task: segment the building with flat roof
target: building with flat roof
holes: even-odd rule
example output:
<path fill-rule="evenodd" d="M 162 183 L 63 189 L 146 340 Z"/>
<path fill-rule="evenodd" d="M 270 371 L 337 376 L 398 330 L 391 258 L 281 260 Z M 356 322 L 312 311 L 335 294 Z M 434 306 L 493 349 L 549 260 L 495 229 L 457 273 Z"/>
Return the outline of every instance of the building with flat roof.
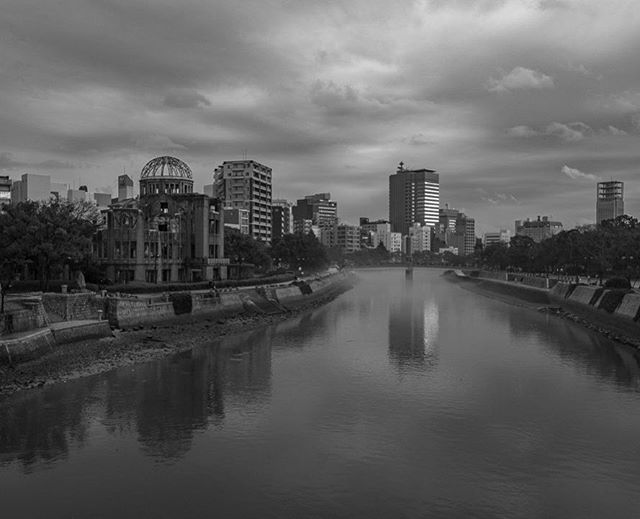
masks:
<path fill-rule="evenodd" d="M 237 160 L 235 161 L 226 161 L 215 169 L 213 179 L 215 197 L 221 200 L 225 207 L 229 207 L 249 210 L 249 233 L 255 239 L 271 243 L 272 235 L 272 169 L 258 162 L 251 160 Z"/>
<path fill-rule="evenodd" d="M 389 217 L 392 232 L 399 232 L 403 235 L 408 235 L 410 227 L 416 222 L 422 225 L 435 226 L 439 223 L 439 209 L 440 199 L 439 176 L 434 170 L 426 169 L 409 170 L 404 168 L 402 161 L 398 167 L 396 173 L 389 176 Z"/>
<path fill-rule="evenodd" d="M 132 198 L 134 197 L 134 182 L 128 175 L 124 174 L 118 176 L 118 196 L 117 200 L 120 201 Z"/>
<path fill-rule="evenodd" d="M 337 208 L 337 202 L 331 199 L 331 193 L 316 193 L 318 194 L 308 195 L 302 199 L 298 199 L 292 209 L 292 213 L 294 222 L 302 220 L 311 220 L 313 225 L 323 228 L 325 227 L 330 228 L 336 225 L 338 221 Z"/>
<path fill-rule="evenodd" d="M 14 204 L 28 200 L 33 201 L 47 202 L 53 198 L 61 200 L 66 199 L 69 187 L 66 183 L 52 182 L 50 175 L 30 174 L 21 175 L 21 179 L 13 182 L 11 188 L 11 202 Z"/>
<path fill-rule="evenodd" d="M 484 233 L 483 238 L 483 246 L 485 247 L 496 244 L 500 243 L 509 244 L 511 237 L 511 231 L 507 229 L 502 229 L 498 232 L 488 232 Z"/>
<path fill-rule="evenodd" d="M 529 236 L 534 242 L 538 243 L 555 235 L 562 231 L 563 229 L 562 223 L 558 221 L 551 221 L 548 216 L 539 217 L 535 220 L 530 220 L 528 217 L 525 221 L 519 220 L 515 220 L 515 234 L 521 236 Z"/>
<path fill-rule="evenodd" d="M 600 224 L 605 220 L 614 219 L 624 214 L 624 182 L 614 180 L 597 183 L 596 204 L 596 224 Z"/>

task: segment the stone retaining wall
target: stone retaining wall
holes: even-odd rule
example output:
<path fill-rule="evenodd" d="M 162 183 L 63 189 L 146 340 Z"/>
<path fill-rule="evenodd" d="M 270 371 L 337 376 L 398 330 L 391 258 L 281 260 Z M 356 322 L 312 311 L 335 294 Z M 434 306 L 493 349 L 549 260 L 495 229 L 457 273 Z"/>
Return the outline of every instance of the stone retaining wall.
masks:
<path fill-rule="evenodd" d="M 47 353 L 55 347 L 55 340 L 51 331 L 48 327 L 35 331 L 27 337 L 12 339 L 0 339 L 0 364 L 18 363 L 34 359 Z"/>
<path fill-rule="evenodd" d="M 121 328 L 166 320 L 166 319 L 175 317 L 173 305 L 172 301 L 148 301 L 143 299 L 107 297 L 107 316 L 109 323 L 113 326 Z"/>
<path fill-rule="evenodd" d="M 99 319 L 99 311 L 104 311 L 104 304 L 102 298 L 91 292 L 85 293 L 74 293 L 70 294 L 56 293 L 47 293 L 43 294 L 43 303 L 46 311 L 66 321 L 71 320 Z"/>
<path fill-rule="evenodd" d="M 55 342 L 59 344 L 65 344 L 75 342 L 86 339 L 108 337 L 113 335 L 108 321 L 88 321 L 87 323 L 81 322 L 74 326 L 66 326 L 59 329 L 53 328 L 52 331 Z"/>

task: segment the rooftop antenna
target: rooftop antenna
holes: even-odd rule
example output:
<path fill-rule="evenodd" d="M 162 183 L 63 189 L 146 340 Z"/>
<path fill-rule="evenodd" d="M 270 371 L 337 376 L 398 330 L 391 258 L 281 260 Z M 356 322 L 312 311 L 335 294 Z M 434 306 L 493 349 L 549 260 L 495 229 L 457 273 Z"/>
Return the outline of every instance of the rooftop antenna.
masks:
<path fill-rule="evenodd" d="M 246 161 L 247 159 L 247 149 L 245 148 L 243 148 L 243 160 Z"/>

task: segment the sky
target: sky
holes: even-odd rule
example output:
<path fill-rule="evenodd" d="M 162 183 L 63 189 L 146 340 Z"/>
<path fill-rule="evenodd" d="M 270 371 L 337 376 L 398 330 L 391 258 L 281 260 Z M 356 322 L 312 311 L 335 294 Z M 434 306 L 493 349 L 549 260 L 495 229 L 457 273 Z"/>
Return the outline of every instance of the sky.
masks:
<path fill-rule="evenodd" d="M 476 219 L 477 233 L 512 227 L 514 220 L 548 214 L 568 228 L 595 221 L 595 189 L 598 179 L 625 181 L 625 212 L 640 217 L 640 10 L 635 0 L 232 0 L 3 0 L 0 21 L 0 173 L 18 179 L 22 173 L 50 174 L 53 180 L 116 193 L 116 177 L 124 171 L 137 182 L 144 163 L 159 155 L 173 155 L 185 161 L 193 171 L 196 191 L 211 182 L 214 168 L 226 160 L 250 158 L 273 168 L 273 197 L 292 199 L 327 190 L 337 202 L 341 220 L 356 224 L 359 217 L 388 218 L 388 177 L 402 160 L 409 169 L 430 168 L 440 173 L 441 203 L 461 209 Z"/>

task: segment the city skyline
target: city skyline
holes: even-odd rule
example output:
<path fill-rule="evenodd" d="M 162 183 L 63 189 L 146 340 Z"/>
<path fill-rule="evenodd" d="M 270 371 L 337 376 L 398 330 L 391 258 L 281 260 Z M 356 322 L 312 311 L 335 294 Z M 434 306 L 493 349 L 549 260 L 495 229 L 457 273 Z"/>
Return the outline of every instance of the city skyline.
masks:
<path fill-rule="evenodd" d="M 0 26 L 6 36 L 1 51 L 5 66 L 0 76 L 0 116 L 3 144 L 0 150 L 0 174 L 44 173 L 69 184 L 88 184 L 92 190 L 108 186 L 116 194 L 116 179 L 124 170 L 134 178 L 151 156 L 177 155 L 192 167 L 196 190 L 211 182 L 213 170 L 222 161 L 250 157 L 273 168 L 275 198 L 294 200 L 302 194 L 329 191 L 340 203 L 342 220 L 356 223 L 359 216 L 386 218 L 387 178 L 402 159 L 409 169 L 430 168 L 440 172 L 441 202 L 448 202 L 476 218 L 477 234 L 502 228 L 523 215 L 547 214 L 567 227 L 595 222 L 594 199 L 596 181 L 614 179 L 625 182 L 625 212 L 640 214 L 640 187 L 634 182 L 640 157 L 637 145 L 640 122 L 640 83 L 633 50 L 640 37 L 640 18 L 631 3 L 564 0 L 449 2 L 340 2 L 319 6 L 311 2 L 285 3 L 162 3 L 115 2 L 98 4 L 68 0 L 54 6 L 27 1 L 7 1 Z M 171 25 L 171 37 L 157 27 Z"/>

